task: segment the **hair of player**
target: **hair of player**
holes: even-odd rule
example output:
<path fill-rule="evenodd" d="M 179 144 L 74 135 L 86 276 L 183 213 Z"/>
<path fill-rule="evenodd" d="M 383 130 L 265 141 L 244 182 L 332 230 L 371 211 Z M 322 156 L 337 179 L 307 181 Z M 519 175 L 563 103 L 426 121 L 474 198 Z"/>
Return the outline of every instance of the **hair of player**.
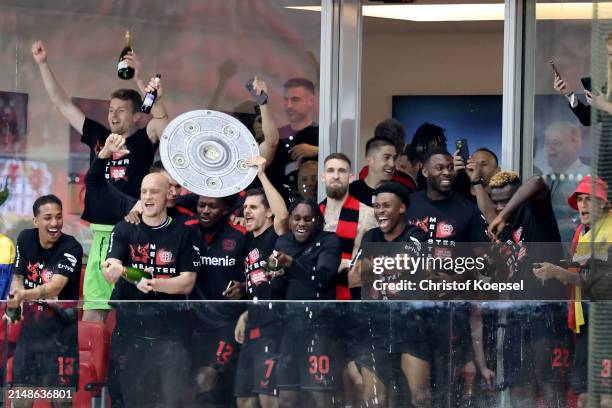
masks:
<path fill-rule="evenodd" d="M 489 186 L 492 190 L 493 188 L 500 189 L 505 187 L 509 185 L 512 186 L 521 186 L 521 181 L 520 177 L 518 173 L 513 171 L 501 171 L 492 176 L 489 182 Z"/>
<path fill-rule="evenodd" d="M 443 155 L 449 157 L 452 161 L 452 155 L 444 148 L 435 148 L 427 152 L 426 156 L 425 156 L 423 164 L 425 165 L 430 161 L 433 156 L 438 155 Z"/>
<path fill-rule="evenodd" d="M 294 201 L 290 204 L 289 209 L 289 215 L 293 214 L 293 213 L 300 204 L 304 204 L 310 207 L 312 212 L 315 219 L 315 229 L 323 229 L 322 222 L 322 215 L 320 211 L 319 205 L 314 201 L 312 199 L 306 198 L 300 196 Z"/>
<path fill-rule="evenodd" d="M 150 168 L 150 173 L 159 173 L 162 171 L 166 171 L 161 160 L 158 160 L 153 163 Z"/>
<path fill-rule="evenodd" d="M 434 124 L 426 122 L 417 128 L 410 144 L 410 149 L 412 149 L 412 156 L 419 158 L 424 164 L 425 158 L 429 150 L 436 148 L 447 148 L 447 140 L 443 128 Z"/>
<path fill-rule="evenodd" d="M 63 205 L 60 199 L 56 196 L 52 194 L 48 194 L 50 195 L 45 195 L 37 198 L 33 204 L 33 214 L 35 218 L 38 215 L 41 207 L 47 204 L 57 204 L 63 210 Z"/>
<path fill-rule="evenodd" d="M 262 202 L 265 209 L 269 209 L 270 207 L 267 197 L 263 188 L 253 188 L 246 190 L 245 199 L 245 202 L 247 197 L 257 196 L 261 196 Z"/>
<path fill-rule="evenodd" d="M 491 155 L 495 160 L 495 165 L 498 166 L 499 166 L 499 161 L 497 155 L 491 150 L 485 147 L 481 147 L 477 149 L 473 152 L 475 153 L 480 151 L 481 152 L 485 152 Z"/>
<path fill-rule="evenodd" d="M 399 183 L 394 181 L 390 181 L 382 184 L 374 191 L 376 195 L 383 193 L 391 193 L 397 196 L 407 208 L 410 204 L 410 191 L 406 187 Z"/>
<path fill-rule="evenodd" d="M 396 144 L 390 139 L 386 137 L 374 137 L 370 139 L 366 144 L 365 151 L 366 157 L 374 151 L 379 149 L 385 146 L 392 146 L 397 149 Z"/>
<path fill-rule="evenodd" d="M 406 143 L 407 135 L 406 129 L 402 123 L 398 120 L 394 118 L 390 118 L 384 120 L 377 125 L 374 132 L 374 137 L 376 138 L 385 137 L 391 140 L 395 143 L 398 153 L 402 151 Z"/>
<path fill-rule="evenodd" d="M 335 159 L 343 161 L 347 163 L 349 168 L 352 166 L 351 161 L 349 157 L 343 153 L 339 152 L 335 152 L 328 155 L 324 160 L 324 165 L 329 161 L 333 159 Z"/>
<path fill-rule="evenodd" d="M 297 87 L 302 87 L 306 89 L 311 93 L 314 95 L 315 93 L 315 87 L 313 82 L 308 79 L 300 77 L 295 77 L 297 78 L 292 78 L 285 82 L 283 86 L 285 90 L 286 89 Z"/>
<path fill-rule="evenodd" d="M 119 99 L 125 101 L 131 101 L 133 108 L 133 113 L 138 112 L 142 104 L 142 98 L 140 94 L 136 91 L 132 89 L 127 89 L 123 88 L 114 91 L 110 96 L 111 99 Z"/>

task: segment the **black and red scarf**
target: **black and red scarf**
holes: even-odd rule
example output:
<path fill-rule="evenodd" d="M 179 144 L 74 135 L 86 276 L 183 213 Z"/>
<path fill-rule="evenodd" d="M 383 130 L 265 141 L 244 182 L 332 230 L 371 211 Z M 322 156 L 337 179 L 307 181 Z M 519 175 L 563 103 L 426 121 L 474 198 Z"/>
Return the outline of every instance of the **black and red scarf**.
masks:
<path fill-rule="evenodd" d="M 341 258 L 351 260 L 355 239 L 357 235 L 359 215 L 360 202 L 355 198 L 350 195 L 348 195 L 342 206 L 335 232 L 341 242 L 342 253 Z M 336 285 L 336 300 L 348 300 L 352 299 L 349 289 L 346 285 Z M 320 205 L 320 211 L 324 216 L 325 213 L 327 198 Z"/>

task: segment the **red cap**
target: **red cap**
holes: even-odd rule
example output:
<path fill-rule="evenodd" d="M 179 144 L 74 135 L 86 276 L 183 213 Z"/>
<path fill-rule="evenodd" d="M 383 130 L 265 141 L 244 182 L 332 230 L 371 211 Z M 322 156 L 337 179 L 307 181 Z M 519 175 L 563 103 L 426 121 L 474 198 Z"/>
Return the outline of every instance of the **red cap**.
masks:
<path fill-rule="evenodd" d="M 577 203 L 577 196 L 580 194 L 586 194 L 593 195 L 608 204 L 608 184 L 600 178 L 596 178 L 595 181 L 594 191 L 592 191 L 592 179 L 590 175 L 586 175 L 579 183 L 576 189 L 568 199 L 568 202 L 571 208 L 578 210 Z"/>

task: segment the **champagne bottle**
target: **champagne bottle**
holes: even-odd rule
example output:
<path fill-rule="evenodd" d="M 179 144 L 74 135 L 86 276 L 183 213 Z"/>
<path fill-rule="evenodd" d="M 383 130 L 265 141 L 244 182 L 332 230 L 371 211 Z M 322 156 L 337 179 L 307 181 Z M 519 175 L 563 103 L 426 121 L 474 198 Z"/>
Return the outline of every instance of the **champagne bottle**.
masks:
<path fill-rule="evenodd" d="M 282 269 L 282 267 L 278 265 L 277 252 L 278 251 L 274 250 L 271 256 L 267 259 L 265 267 L 265 270 L 268 272 L 275 273 L 281 269 Z"/>
<path fill-rule="evenodd" d="M 157 95 L 157 90 L 155 89 L 151 91 L 150 91 L 145 94 L 141 108 L 141 111 L 148 114 L 151 110 L 153 105 L 155 102 Z M 161 77 L 161 74 L 156 74 L 155 79 L 156 77 L 156 84 L 159 85 L 159 81 Z"/>
<path fill-rule="evenodd" d="M 143 278 L 149 279 L 153 278 L 151 274 L 145 271 L 129 266 L 126 267 L 126 272 L 125 277 L 130 281 L 137 283 Z"/>
<path fill-rule="evenodd" d="M 135 73 L 134 68 L 130 67 L 124 58 L 128 53 L 132 51 L 131 44 L 131 34 L 129 30 L 125 34 L 125 45 L 122 51 L 118 60 L 118 74 L 119 78 L 126 80 L 132 79 Z"/>
<path fill-rule="evenodd" d="M 9 321 L 10 323 L 14 323 L 21 320 L 22 318 L 22 309 L 21 305 L 20 305 L 15 308 L 9 308 L 7 307 L 5 311 L 5 316 Z M 13 296 L 9 294 L 9 298 L 13 298 Z"/>

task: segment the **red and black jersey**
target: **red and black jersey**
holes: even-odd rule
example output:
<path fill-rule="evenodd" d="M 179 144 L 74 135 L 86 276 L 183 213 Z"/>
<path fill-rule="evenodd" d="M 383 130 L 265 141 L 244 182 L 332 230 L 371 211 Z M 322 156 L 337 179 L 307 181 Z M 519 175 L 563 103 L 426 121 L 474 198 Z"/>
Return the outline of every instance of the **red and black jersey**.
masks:
<path fill-rule="evenodd" d="M 238 282 L 245 282 L 244 268 L 245 228 L 232 224 L 229 220 L 225 219 L 216 226 L 209 229 L 197 228 L 200 237 L 202 273 L 198 275 L 198 279 L 192 295 L 195 300 L 226 300 L 223 294 L 231 280 Z M 244 306 L 239 304 L 233 305 L 216 303 L 196 308 L 196 314 L 200 321 L 197 328 L 207 329 L 208 330 L 225 326 L 229 324 L 235 324 L 238 317 L 244 310 Z"/>
<path fill-rule="evenodd" d="M 154 279 L 167 279 L 179 276 L 181 272 L 200 273 L 200 244 L 193 230 L 175 222 L 169 216 L 163 224 L 153 227 L 142 223 L 135 225 L 122 221 L 115 226 L 110 239 L 108 257 L 121 260 L 124 266 L 129 266 L 142 270 L 151 268 Z M 115 285 L 111 298 L 113 300 L 137 300 L 141 303 L 126 303 L 116 302 L 112 304 L 117 310 L 117 321 L 116 330 L 122 334 L 158 338 L 173 336 L 175 330 L 181 331 L 185 329 L 176 321 L 183 318 L 187 327 L 187 316 L 184 312 L 186 307 L 182 302 L 178 303 L 144 302 L 148 301 L 178 301 L 187 299 L 187 295 L 172 295 L 158 292 L 144 293 L 137 289 L 135 284 L 121 278 Z"/>
<path fill-rule="evenodd" d="M 73 236 L 65 234 L 48 250 L 41 247 L 37 229 L 25 229 L 19 235 L 17 241 L 15 267 L 14 273 L 23 277 L 23 282 L 25 289 L 32 289 L 50 282 L 53 276 L 57 274 L 67 277 L 68 281 L 58 296 L 58 300 L 70 300 L 77 301 L 79 297 L 79 287 L 83 252 L 82 247 Z M 30 332 L 39 333 L 35 336 L 39 336 L 43 333 L 53 334 L 56 330 L 61 330 L 62 326 L 55 315 L 53 308 L 47 306 L 43 303 L 26 303 L 23 310 L 24 318 L 22 329 L 22 336 L 27 337 Z M 63 303 L 55 307 L 70 307 L 73 303 Z"/>
<path fill-rule="evenodd" d="M 126 147 L 129 153 L 124 155 L 116 153 L 110 159 L 106 161 L 105 172 L 105 178 L 123 192 L 135 198 L 140 197 L 140 188 L 142 180 L 148 173 L 154 158 L 158 145 L 151 142 L 146 131 L 146 127 L 138 130 L 133 134 L 126 138 Z M 97 153 L 96 148 L 104 145 L 107 137 L 111 134 L 110 130 L 101 124 L 90 119 L 86 118 L 83 125 L 81 142 L 90 146 L 90 162 L 92 162 Z"/>
<path fill-rule="evenodd" d="M 285 280 L 284 276 L 271 277 L 265 274 L 265 262 L 273 252 L 278 236 L 274 230 L 274 226 L 270 226 L 268 229 L 255 238 L 252 233 L 247 233 L 244 264 L 244 271 L 246 279 L 247 294 L 250 299 L 256 299 L 260 301 L 284 299 L 285 291 Z M 281 321 L 281 305 L 277 303 L 271 303 L 267 304 L 264 302 L 257 304 L 250 304 L 248 307 L 248 318 L 247 323 L 248 329 L 254 328 Z"/>

